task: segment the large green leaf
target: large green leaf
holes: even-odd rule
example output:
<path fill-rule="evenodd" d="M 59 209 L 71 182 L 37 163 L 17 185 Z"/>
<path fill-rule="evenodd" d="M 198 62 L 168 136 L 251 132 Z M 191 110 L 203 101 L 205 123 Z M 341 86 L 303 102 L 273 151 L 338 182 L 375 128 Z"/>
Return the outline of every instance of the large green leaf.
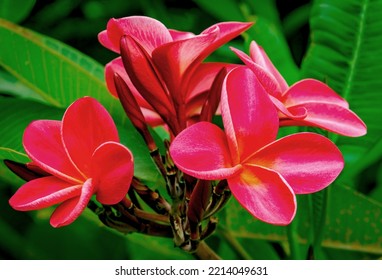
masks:
<path fill-rule="evenodd" d="M 322 243 L 325 247 L 365 252 L 381 254 L 382 252 L 381 228 L 382 220 L 382 204 L 350 189 L 346 187 L 337 185 L 333 185 L 328 200 L 328 211 Z M 232 200 L 225 210 L 223 222 L 227 230 L 231 232 L 231 235 L 237 238 L 247 238 L 287 242 L 287 227 L 274 226 L 258 221 L 245 211 L 236 201 Z M 307 211 L 309 202 L 306 196 L 299 196 L 298 207 L 298 215 L 299 219 L 298 230 L 298 241 L 302 244 L 307 244 L 309 241 L 309 231 L 312 225 Z"/>
<path fill-rule="evenodd" d="M 343 174 L 343 178 L 347 179 L 380 158 L 382 154 L 382 127 L 381 123 L 382 115 L 382 96 L 381 92 L 382 84 L 381 74 L 382 70 L 382 16 L 382 0 L 351 0 L 347 1 L 317 0 L 313 4 L 310 22 L 311 30 L 311 43 L 302 67 L 303 76 L 316 78 L 326 82 L 335 90 L 349 101 L 351 109 L 357 113 L 367 124 L 368 132 L 366 136 L 358 138 L 340 137 L 335 136 L 334 138 L 344 154 L 348 166 Z"/>
<path fill-rule="evenodd" d="M 26 18 L 29 14 L 35 4 L 36 0 L 0 0 L 0 18 L 3 18 L 13 22 L 19 22 Z"/>
<path fill-rule="evenodd" d="M 62 118 L 63 109 L 61 109 L 26 100 L 20 100 L 13 98 L 8 98 L 0 97 L 0 127 L 1 131 L 0 136 L 0 171 L 1 179 L 7 181 L 12 184 L 17 185 L 21 182 L 17 177 L 6 168 L 2 161 L 5 159 L 10 159 L 19 162 L 25 162 L 29 161 L 22 146 L 22 138 L 23 132 L 26 127 L 32 120 L 41 119 L 54 119 L 58 120 Z"/>
<path fill-rule="evenodd" d="M 109 94 L 106 88 L 104 80 L 104 67 L 97 62 L 76 50 L 58 41 L 13 24 L 7 21 L 0 19 L 0 65 L 25 84 L 39 94 L 51 104 L 58 107 L 65 108 L 78 98 L 85 96 L 92 96 L 101 102 L 114 117 L 117 122 L 123 121 L 123 111 L 118 101 Z"/>

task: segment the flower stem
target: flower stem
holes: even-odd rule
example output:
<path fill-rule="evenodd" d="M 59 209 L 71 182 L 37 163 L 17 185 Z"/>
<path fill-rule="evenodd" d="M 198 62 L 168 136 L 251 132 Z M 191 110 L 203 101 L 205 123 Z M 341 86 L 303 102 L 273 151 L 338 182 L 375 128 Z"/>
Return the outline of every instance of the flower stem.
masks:
<path fill-rule="evenodd" d="M 214 252 L 203 240 L 202 242 L 200 242 L 195 252 L 193 252 L 193 254 L 197 259 L 204 260 L 221 260 L 221 257 Z"/>
<path fill-rule="evenodd" d="M 228 229 L 220 229 L 219 232 L 225 239 L 229 244 L 234 251 L 244 260 L 252 260 L 252 258 L 250 255 L 238 241 L 238 240 L 233 237 L 230 233 Z"/>

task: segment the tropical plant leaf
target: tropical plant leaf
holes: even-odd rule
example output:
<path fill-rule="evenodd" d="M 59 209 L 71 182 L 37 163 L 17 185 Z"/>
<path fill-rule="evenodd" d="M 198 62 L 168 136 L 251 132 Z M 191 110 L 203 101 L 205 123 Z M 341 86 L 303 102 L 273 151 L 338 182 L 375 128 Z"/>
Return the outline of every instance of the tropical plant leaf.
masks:
<path fill-rule="evenodd" d="M 22 181 L 18 177 L 8 170 L 8 168 L 1 162 L 5 159 L 8 159 L 25 163 L 29 160 L 24 151 L 22 144 L 22 138 L 23 132 L 28 124 L 33 120 L 38 119 L 61 119 L 64 111 L 61 109 L 26 100 L 21 100 L 13 98 L 8 98 L 0 97 L 0 126 L 1 130 L 0 137 L 0 171 L 1 179 L 15 185 L 19 185 Z"/>
<path fill-rule="evenodd" d="M 367 135 L 359 138 L 353 138 L 337 136 L 333 138 L 344 153 L 347 164 L 342 177 L 348 180 L 382 156 L 382 127 L 381 123 L 382 115 L 382 96 L 381 92 L 382 84 L 381 74 L 382 70 L 382 35 L 380 31 L 382 26 L 382 0 L 352 0 L 346 1 L 318 0 L 314 2 L 310 19 L 311 35 L 311 43 L 302 66 L 303 77 L 313 77 L 328 83 L 331 87 L 348 100 L 351 109 L 357 113 L 364 121 L 369 129 Z"/>
<path fill-rule="evenodd" d="M 78 51 L 58 41 L 13 24 L 0 18 L 0 65 L 18 79 L 43 97 L 48 103 L 61 108 L 65 108 L 78 98 L 85 96 L 91 96 L 100 101 L 113 116 L 116 122 L 122 122 L 125 120 L 122 108 L 117 99 L 113 98 L 106 88 L 104 80 L 104 69 L 102 65 Z"/>
<path fill-rule="evenodd" d="M 338 185 L 334 185 L 335 191 L 330 192 L 328 200 L 328 212 L 322 242 L 324 247 L 382 254 L 381 226 L 382 222 L 382 204 L 346 187 Z M 225 209 L 222 221 L 226 229 L 231 231 L 232 236 L 238 238 L 248 238 L 265 240 L 287 242 L 287 236 L 286 227 L 270 225 L 257 220 L 245 211 L 236 201 L 232 199 Z M 308 211 L 308 201 L 306 196 L 299 196 L 298 207 L 299 222 L 298 225 L 298 239 L 301 244 L 307 244 L 309 241 L 309 231 L 311 228 L 311 222 Z"/>
<path fill-rule="evenodd" d="M 20 22 L 27 17 L 35 4 L 36 0 L 0 0 L 0 18 L 3 18 L 16 23 Z"/>

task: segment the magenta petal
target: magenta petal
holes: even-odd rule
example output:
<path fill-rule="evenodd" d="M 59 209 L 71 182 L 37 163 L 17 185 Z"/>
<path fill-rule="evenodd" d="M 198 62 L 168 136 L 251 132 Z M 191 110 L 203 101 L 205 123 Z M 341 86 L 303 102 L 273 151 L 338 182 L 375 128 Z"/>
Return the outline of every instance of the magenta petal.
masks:
<path fill-rule="evenodd" d="M 253 61 L 248 55 L 241 51 L 235 48 L 231 47 L 231 50 L 245 63 L 247 67 L 251 69 L 264 88 L 268 94 L 277 98 L 281 98 L 282 90 L 279 84 L 279 83 L 272 74 L 272 73 L 267 70 L 264 66 L 258 64 Z"/>
<path fill-rule="evenodd" d="M 65 226 L 70 224 L 79 217 L 81 213 L 85 210 L 94 192 L 94 186 L 92 182 L 92 179 L 88 179 L 83 185 L 81 189 L 81 194 L 77 197 L 75 197 L 64 202 L 56 208 L 52 215 L 50 220 L 50 224 L 54 227 L 60 227 Z"/>
<path fill-rule="evenodd" d="M 172 41 L 171 35 L 167 28 L 162 23 L 155 19 L 143 16 L 131 16 L 117 19 L 111 18 L 107 25 L 107 30 L 100 33 L 98 37 L 101 44 L 110 49 L 118 53 L 120 52 L 119 46 L 121 37 L 124 35 L 129 35 L 134 37 L 145 49 L 149 53 L 159 46 Z"/>
<path fill-rule="evenodd" d="M 206 122 L 199 122 L 182 131 L 173 141 L 170 148 L 170 153 L 172 158 L 179 169 L 188 174 L 197 178 L 210 180 L 219 179 L 224 179 L 232 176 L 240 170 L 241 165 L 233 167 L 225 134 L 220 128 L 213 124 Z"/>
<path fill-rule="evenodd" d="M 83 177 L 76 169 L 69 158 L 64 148 L 61 136 L 61 121 L 41 120 L 31 122 L 25 130 L 23 137 L 23 143 L 25 151 L 35 164 L 46 172 L 71 182 L 76 183 L 83 181 Z"/>
<path fill-rule="evenodd" d="M 92 167 L 91 171 L 93 180 L 96 185 L 96 197 L 99 202 L 103 204 L 115 204 L 122 200 L 127 193 L 134 173 L 133 156 L 129 150 L 124 146 L 118 143 L 112 142 L 108 142 L 103 144 L 95 150 L 92 159 Z"/>
<path fill-rule="evenodd" d="M 132 91 L 133 95 L 139 98 L 141 102 L 144 101 L 147 106 L 149 106 L 147 102 L 142 98 L 137 90 L 134 86 L 125 70 L 121 57 L 119 57 L 106 64 L 105 69 L 105 78 L 108 89 L 112 94 L 113 96 L 118 97 L 114 82 L 114 74 L 116 73 L 123 79 L 130 89 Z"/>
<path fill-rule="evenodd" d="M 221 46 L 228 42 L 242 33 L 251 27 L 253 23 L 251 22 L 222 22 L 211 26 L 202 32 L 201 35 L 204 34 L 208 34 L 212 32 L 217 28 L 218 28 L 219 32 L 218 31 L 218 36 L 214 42 L 204 51 L 204 55 L 203 59 Z"/>
<path fill-rule="evenodd" d="M 173 42 L 162 46 L 153 51 L 152 58 L 154 63 L 161 74 L 169 90 L 174 98 L 180 103 L 184 101 L 186 93 L 181 92 L 181 84 L 184 83 L 183 75 L 190 69 L 191 65 L 195 65 L 205 58 L 203 54 L 206 49 L 213 43 L 216 38 L 218 30 L 216 29 L 215 31 L 208 34 L 195 36 L 188 39 Z"/>
<path fill-rule="evenodd" d="M 223 121 L 225 129 L 229 142 L 231 153 L 235 163 L 242 162 L 259 148 L 275 140 L 278 130 L 279 124 L 277 112 L 268 95 L 251 70 L 245 67 L 238 67 L 229 72 L 223 84 L 221 103 Z"/>
<path fill-rule="evenodd" d="M 284 115 L 289 118 L 296 119 L 294 120 L 298 119 L 298 120 L 306 118 L 307 114 L 307 110 L 303 107 L 289 108 L 285 107 L 285 105 L 280 101 L 276 98 L 270 95 L 271 96 L 269 96 L 273 103 L 279 111 L 281 114 L 281 116 Z"/>
<path fill-rule="evenodd" d="M 338 134 L 353 137 L 357 137 L 365 135 L 367 131 L 365 123 L 358 117 L 355 113 L 348 109 L 337 105 L 338 104 L 322 103 L 309 103 L 311 102 L 288 108 L 291 110 L 295 110 L 300 108 L 304 108 L 307 112 L 307 117 L 302 120 L 298 120 L 295 122 L 291 120 L 281 121 L 280 125 L 307 125 L 319 127 Z"/>
<path fill-rule="evenodd" d="M 176 115 L 175 110 L 169 96 L 168 97 L 167 89 L 158 74 L 149 55 L 139 44 L 139 43 L 129 36 L 124 36 L 121 41 L 121 53 L 124 66 L 133 84 L 146 101 L 154 108 L 163 119 L 167 121 L 170 117 Z"/>
<path fill-rule="evenodd" d="M 41 209 L 46 208 L 74 197 L 79 195 L 81 191 L 81 185 L 74 186 L 70 183 L 59 179 L 53 176 L 49 176 L 32 180 L 26 183 L 20 188 L 17 191 L 11 198 L 9 201 L 10 205 L 15 209 L 21 211 L 27 211 Z"/>
<path fill-rule="evenodd" d="M 172 29 L 167 30 L 169 31 L 172 37 L 173 41 L 176 41 L 190 38 L 195 36 L 195 34 L 191 32 L 185 32 Z"/>
<path fill-rule="evenodd" d="M 64 115 L 62 123 L 62 139 L 69 155 L 72 161 L 83 174 L 88 175 L 89 173 L 89 166 L 92 155 L 96 148 L 106 141 L 114 141 L 119 142 L 118 132 L 112 118 L 106 110 L 96 99 L 89 97 L 85 97 L 77 100 L 69 106 Z"/>
<path fill-rule="evenodd" d="M 282 175 L 292 188 L 295 193 L 300 194 L 312 193 L 320 190 L 326 187 L 334 181 L 343 169 L 344 165 L 344 161 L 340 151 L 330 140 L 323 136 L 312 133 L 297 133 L 299 134 L 290 135 L 280 139 L 270 144 L 259 151 L 249 160 L 248 164 L 260 166 L 274 170 Z"/>
<path fill-rule="evenodd" d="M 284 103 L 287 107 L 298 105 L 309 102 L 320 103 L 330 103 L 345 108 L 349 108 L 348 102 L 340 96 L 328 86 L 326 84 L 314 79 L 304 79 L 294 84 L 285 92 L 283 97 Z"/>
<path fill-rule="evenodd" d="M 261 47 L 254 41 L 252 41 L 250 45 L 250 56 L 255 63 L 261 66 L 269 72 L 277 81 L 281 90 L 281 92 L 285 92 L 288 88 L 288 85 L 285 80 L 273 64 L 262 47 Z"/>
<path fill-rule="evenodd" d="M 288 225 L 293 219 L 296 212 L 296 198 L 291 188 L 281 175 L 276 172 L 257 166 L 244 166 L 243 171 L 238 175 L 228 179 L 228 184 L 231 191 L 234 196 L 243 207 L 253 216 L 267 223 L 278 225 Z"/>

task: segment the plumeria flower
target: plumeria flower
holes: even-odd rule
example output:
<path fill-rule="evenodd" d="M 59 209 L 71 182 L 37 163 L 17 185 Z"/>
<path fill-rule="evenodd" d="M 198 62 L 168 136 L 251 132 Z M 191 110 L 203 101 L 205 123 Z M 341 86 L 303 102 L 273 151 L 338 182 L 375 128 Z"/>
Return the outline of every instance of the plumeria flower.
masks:
<path fill-rule="evenodd" d="M 201 63 L 205 58 L 215 50 L 250 27 L 252 23 L 228 22 L 213 25 L 198 35 L 189 32 L 185 32 L 168 29 L 160 22 L 152 18 L 141 16 L 132 16 L 118 19 L 111 19 L 107 25 L 107 29 L 99 33 L 99 41 L 107 48 L 121 54 L 121 57 L 116 59 L 107 65 L 105 73 L 107 85 L 110 91 L 116 95 L 113 80 L 113 73 L 115 72 L 124 79 L 126 83 L 131 89 L 149 122 L 156 124 L 161 120 L 168 124 L 171 130 L 176 134 L 187 126 L 187 121 L 195 115 L 195 111 L 199 113 L 206 100 L 208 91 L 212 84 L 216 75 L 226 63 Z"/>
<path fill-rule="evenodd" d="M 24 184 L 11 198 L 9 202 L 14 209 L 24 211 L 42 209 L 56 204 L 60 204 L 52 214 L 50 222 L 53 227 L 60 227 L 72 223 L 83 212 L 94 193 L 98 201 L 103 204 L 110 205 L 120 202 L 125 196 L 129 188 L 133 175 L 133 157 L 130 151 L 120 143 L 116 127 L 111 117 L 98 101 L 90 97 L 80 98 L 69 106 L 64 115 L 62 121 L 48 120 L 40 120 L 34 121 L 26 128 L 23 138 L 24 149 L 35 166 L 46 172 L 47 176 L 32 180 Z"/>
<path fill-rule="evenodd" d="M 366 125 L 354 112 L 349 109 L 349 105 L 347 101 L 341 97 L 327 85 L 315 79 L 304 79 L 297 82 L 289 87 L 285 80 L 273 64 L 263 49 L 252 40 L 250 47 L 250 56 L 237 49 L 231 48 L 238 56 L 254 73 L 270 96 L 274 104 L 279 110 L 281 126 L 290 125 L 315 126 L 346 136 L 356 137 L 366 134 Z"/>
<path fill-rule="evenodd" d="M 228 185 L 233 195 L 244 208 L 255 217 L 265 222 L 278 225 L 285 225 L 290 223 L 296 214 L 296 201 L 295 194 L 306 194 L 319 191 L 331 184 L 343 169 L 344 163 L 342 155 L 336 146 L 328 139 L 323 136 L 312 133 L 298 133 L 276 140 L 279 124 L 278 114 L 268 95 L 251 70 L 246 67 L 238 67 L 227 74 L 222 87 L 221 106 L 224 130 L 209 122 L 199 122 L 182 131 L 174 140 L 170 148 L 171 155 L 177 167 L 185 173 L 200 179 L 211 180 L 218 180 L 227 179 Z"/>

